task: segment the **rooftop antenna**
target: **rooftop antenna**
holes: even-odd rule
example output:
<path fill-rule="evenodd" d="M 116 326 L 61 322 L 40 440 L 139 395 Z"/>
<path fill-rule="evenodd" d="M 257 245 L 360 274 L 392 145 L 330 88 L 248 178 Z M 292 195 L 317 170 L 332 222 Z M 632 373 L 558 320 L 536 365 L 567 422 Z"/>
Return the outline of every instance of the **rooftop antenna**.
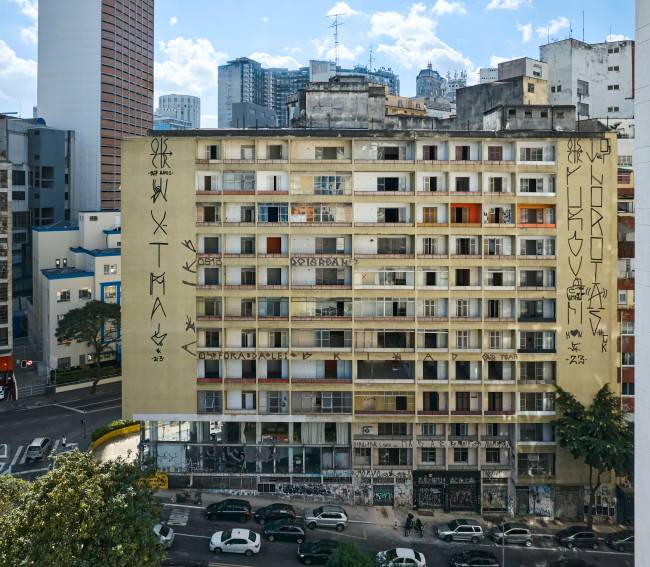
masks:
<path fill-rule="evenodd" d="M 585 26 L 584 22 L 585 14 L 584 9 L 582 12 L 582 40 L 584 43 L 585 39 Z"/>
<path fill-rule="evenodd" d="M 339 65 L 339 42 L 338 35 L 339 27 L 345 24 L 339 21 L 339 17 L 341 17 L 345 14 L 339 13 L 335 14 L 329 14 L 329 17 L 333 18 L 333 22 L 329 27 L 334 29 L 333 36 L 334 34 L 335 58 L 335 64 L 337 68 Z"/>
<path fill-rule="evenodd" d="M 373 67 L 373 47 L 372 43 L 369 47 L 369 65 L 368 70 L 371 71 L 372 71 Z"/>

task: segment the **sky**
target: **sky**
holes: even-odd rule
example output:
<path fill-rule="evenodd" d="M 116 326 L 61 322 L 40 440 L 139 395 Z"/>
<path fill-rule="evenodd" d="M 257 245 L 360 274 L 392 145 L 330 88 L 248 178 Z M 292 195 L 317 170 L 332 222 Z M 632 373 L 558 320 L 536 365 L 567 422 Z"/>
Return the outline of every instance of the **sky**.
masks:
<path fill-rule="evenodd" d="M 427 1 L 381 0 L 189 0 L 155 0 L 155 96 L 171 93 L 193 94 L 202 97 L 202 127 L 217 126 L 217 66 L 235 57 L 248 56 L 267 66 L 296 68 L 308 64 L 310 59 L 335 59 L 331 14 L 339 14 L 339 62 L 345 67 L 372 62 L 373 67 L 389 67 L 401 77 L 401 95 L 414 96 L 416 73 L 429 62 L 441 73 L 467 71 L 470 83 L 477 82 L 478 68 L 496 65 L 500 61 L 523 56 L 539 57 L 539 44 L 570 37 L 582 39 L 584 10 L 584 39 L 589 43 L 634 36 L 634 0 L 433 0 Z M 38 0 L 0 0 L 0 112 L 16 111 L 29 118 L 36 100 Z"/>

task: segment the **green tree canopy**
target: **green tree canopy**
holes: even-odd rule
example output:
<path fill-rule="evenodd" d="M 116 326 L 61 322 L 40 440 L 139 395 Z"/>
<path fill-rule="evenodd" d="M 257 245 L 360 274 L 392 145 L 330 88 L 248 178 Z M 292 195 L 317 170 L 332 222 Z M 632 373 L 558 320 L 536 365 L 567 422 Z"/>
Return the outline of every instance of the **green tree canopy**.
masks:
<path fill-rule="evenodd" d="M 620 406 L 620 400 L 609 388 L 606 383 L 596 394 L 591 404 L 586 407 L 571 394 L 559 387 L 556 404 L 560 417 L 553 421 L 560 446 L 568 450 L 575 459 L 581 460 L 589 467 L 589 508 L 587 514 L 588 526 L 593 525 L 593 510 L 596 494 L 602 483 L 602 477 L 606 472 L 614 471 L 621 475 L 632 476 L 633 466 L 634 440 L 633 422 L 627 420 Z"/>
<path fill-rule="evenodd" d="M 90 453 L 72 451 L 56 457 L 56 467 L 30 484 L 4 475 L 0 481 L 0 567 L 34 566 L 81 567 L 155 567 L 160 565 L 164 552 L 153 533 L 153 525 L 159 521 L 159 509 L 147 484 L 142 481 L 142 475 L 137 464 L 118 460 L 99 464 Z M 2 506 L 5 499 L 13 506 Z"/>
<path fill-rule="evenodd" d="M 369 556 L 362 551 L 355 543 L 349 542 L 341 543 L 330 556 L 326 564 L 326 567 L 374 567 L 374 563 Z"/>
<path fill-rule="evenodd" d="M 120 305 L 113 303 L 107 303 L 93 300 L 87 302 L 83 307 L 71 310 L 62 317 L 58 324 L 56 332 L 56 338 L 63 342 L 71 341 L 85 343 L 93 348 L 97 373 L 93 386 L 95 388 L 100 376 L 101 358 L 103 353 L 118 341 L 121 320 Z"/>

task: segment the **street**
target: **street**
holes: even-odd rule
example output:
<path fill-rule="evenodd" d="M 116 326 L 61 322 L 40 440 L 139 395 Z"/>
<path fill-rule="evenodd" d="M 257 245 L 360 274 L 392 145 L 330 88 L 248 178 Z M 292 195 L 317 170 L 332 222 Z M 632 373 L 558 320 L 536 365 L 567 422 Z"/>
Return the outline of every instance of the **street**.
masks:
<path fill-rule="evenodd" d="M 27 398 L 13 402 L 1 402 L 7 404 L 0 408 L 0 474 L 12 474 L 27 479 L 33 478 L 47 471 L 49 463 L 46 458 L 31 464 L 26 461 L 26 450 L 31 440 L 37 437 L 49 437 L 52 441 L 50 454 L 55 454 L 62 449 L 62 436 L 66 436 L 67 447 L 78 445 L 81 450 L 88 448 L 92 432 L 101 425 L 121 417 L 121 383 L 99 386 L 95 394 L 91 394 L 89 389 L 77 390 L 56 395 Z M 85 418 L 85 426 L 81 421 Z"/>
<path fill-rule="evenodd" d="M 397 530 L 368 523 L 363 520 L 352 520 L 345 531 L 339 533 L 333 530 L 319 529 L 308 531 L 308 542 L 320 539 L 333 539 L 356 542 L 362 549 L 373 557 L 377 552 L 394 547 L 411 547 L 425 554 L 428 567 L 439 567 L 448 566 L 450 557 L 454 554 L 467 549 L 484 549 L 492 551 L 500 561 L 504 552 L 503 567 L 544 567 L 560 557 L 581 558 L 587 561 L 589 565 L 608 567 L 632 567 L 634 563 L 633 555 L 613 552 L 603 545 L 598 551 L 572 551 L 559 549 L 555 541 L 548 537 L 535 537 L 534 545 L 530 548 L 509 546 L 503 549 L 486 539 L 477 545 L 443 542 L 432 535 L 433 520 L 425 519 L 424 539 L 417 536 L 404 537 L 402 529 Z M 191 565 L 199 563 L 222 566 L 268 567 L 277 566 L 300 565 L 296 558 L 297 544 L 262 541 L 261 551 L 257 556 L 247 557 L 231 554 L 215 555 L 208 550 L 208 542 L 213 532 L 235 527 L 243 527 L 261 533 L 261 527 L 254 521 L 235 526 L 228 522 L 208 521 L 203 517 L 203 507 L 168 503 L 163 506 L 163 519 L 177 532 L 175 541 L 168 558 L 176 565 Z M 352 518 L 356 509 L 348 508 Z"/>

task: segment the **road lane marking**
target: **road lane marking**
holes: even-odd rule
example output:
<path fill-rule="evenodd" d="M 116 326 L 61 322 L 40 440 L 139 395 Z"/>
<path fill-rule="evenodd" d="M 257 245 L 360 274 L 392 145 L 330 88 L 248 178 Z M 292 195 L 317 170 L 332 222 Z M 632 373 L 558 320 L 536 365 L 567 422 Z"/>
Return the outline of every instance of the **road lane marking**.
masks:
<path fill-rule="evenodd" d="M 56 403 L 51 405 L 75 412 L 83 414 L 87 413 L 86 412 L 77 408 L 69 406 L 62 404 Z"/>
<path fill-rule="evenodd" d="M 24 451 L 23 455 L 18 464 L 22 465 L 25 464 L 27 456 L 28 450 L 28 448 L 26 448 L 25 453 Z M 22 449 L 22 446 L 21 447 Z"/>
<path fill-rule="evenodd" d="M 176 532 L 177 537 L 178 536 L 181 536 L 195 538 L 202 539 L 206 539 L 210 540 L 211 538 L 211 536 L 205 536 L 194 534 L 188 534 Z"/>
<path fill-rule="evenodd" d="M 358 536 L 345 533 L 345 531 L 337 532 L 336 533 L 337 536 L 342 536 L 360 540 L 366 540 L 368 539 L 366 530 L 364 529 L 362 533 L 364 534 L 362 536 Z M 317 529 L 317 531 L 322 532 L 327 532 L 331 533 L 331 530 L 327 530 L 320 528 L 322 529 Z"/>
<path fill-rule="evenodd" d="M 55 454 L 57 449 L 60 442 L 60 440 L 58 439 L 56 439 L 51 452 L 53 454 Z"/>
<path fill-rule="evenodd" d="M 0 459 L 7 459 L 8 457 L 8 445 L 6 444 L 0 444 Z M 13 424 L 16 425 L 18 424 Z"/>
<path fill-rule="evenodd" d="M 20 445 L 22 446 L 19 446 L 12 460 L 10 465 L 11 467 L 15 466 L 19 458 L 21 452 L 24 446 Z"/>
<path fill-rule="evenodd" d="M 117 401 L 121 401 L 121 397 L 116 397 L 118 398 L 113 398 L 95 402 L 84 404 L 80 404 L 74 407 L 83 408 L 98 405 L 106 403 L 109 403 Z"/>
<path fill-rule="evenodd" d="M 121 408 L 121 404 L 118 405 L 108 406 L 85 411 L 81 413 L 86 413 L 86 414 L 99 412 L 108 410 L 112 409 Z"/>
<path fill-rule="evenodd" d="M 172 503 L 163 503 L 163 506 L 169 506 L 183 508 L 201 509 L 201 510 L 205 508 L 203 506 L 191 505 L 180 504 Z"/>
<path fill-rule="evenodd" d="M 170 514 L 168 519 L 167 524 L 177 526 L 186 526 L 188 522 L 189 518 L 189 511 L 185 509 L 174 509 Z"/>

